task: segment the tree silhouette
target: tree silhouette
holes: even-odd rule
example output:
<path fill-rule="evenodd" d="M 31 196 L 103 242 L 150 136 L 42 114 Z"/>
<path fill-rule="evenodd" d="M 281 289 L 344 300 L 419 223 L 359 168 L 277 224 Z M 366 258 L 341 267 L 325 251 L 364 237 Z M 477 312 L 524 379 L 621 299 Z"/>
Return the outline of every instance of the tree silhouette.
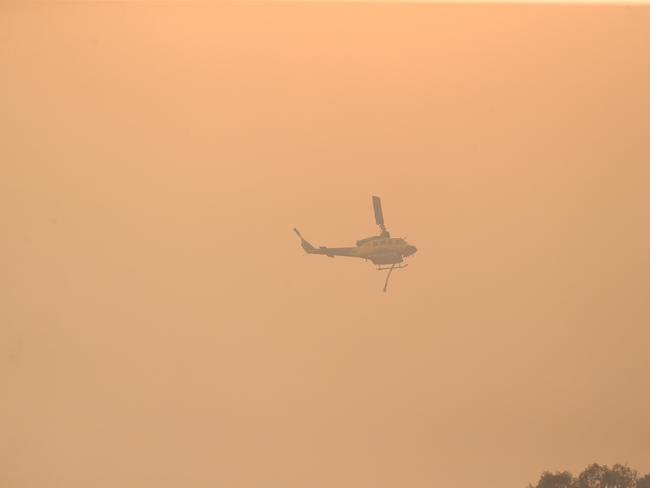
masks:
<path fill-rule="evenodd" d="M 608 488 L 635 488 L 637 484 L 638 472 L 630 468 L 627 465 L 615 464 L 611 469 L 607 470 L 604 481 L 604 486 Z"/>
<path fill-rule="evenodd" d="M 650 488 L 650 473 L 642 477 L 638 477 L 638 472 L 626 465 L 616 464 L 610 468 L 606 465 L 601 465 L 596 462 L 590 465 L 576 478 L 568 471 L 554 473 L 546 471 L 542 474 L 536 486 L 530 485 L 527 488 Z"/>
<path fill-rule="evenodd" d="M 596 463 L 595 463 L 588 466 L 578 477 L 575 484 L 575 488 L 600 488 L 607 468 Z"/>
<path fill-rule="evenodd" d="M 567 471 L 563 472 L 559 472 L 553 473 L 547 471 L 542 474 L 536 488 L 572 488 L 574 479 L 571 473 Z"/>
<path fill-rule="evenodd" d="M 650 488 L 650 473 L 642 477 L 637 480 L 637 483 L 636 488 Z"/>

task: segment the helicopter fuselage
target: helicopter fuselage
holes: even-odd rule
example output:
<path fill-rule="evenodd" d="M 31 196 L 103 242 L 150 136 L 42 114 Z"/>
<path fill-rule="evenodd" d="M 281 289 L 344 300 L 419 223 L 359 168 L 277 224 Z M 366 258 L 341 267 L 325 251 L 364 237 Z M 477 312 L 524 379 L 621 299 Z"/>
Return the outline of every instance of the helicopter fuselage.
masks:
<path fill-rule="evenodd" d="M 329 257 L 342 256 L 359 258 L 371 261 L 378 266 L 377 270 L 389 270 L 383 291 L 386 291 L 389 277 L 394 269 L 406 267 L 406 264 L 402 265 L 403 259 L 417 252 L 417 248 L 402 238 L 392 238 L 385 225 L 380 197 L 374 195 L 372 199 L 375 221 L 382 232 L 378 235 L 358 240 L 355 247 L 347 247 L 331 248 L 323 246 L 315 247 L 306 240 L 296 228 L 293 229 L 300 239 L 302 248 L 308 253 L 325 255 Z M 380 265 L 391 265 L 384 268 Z"/>
<path fill-rule="evenodd" d="M 404 258 L 416 252 L 416 248 L 408 243 L 404 238 L 397 238 L 383 237 L 379 236 L 361 240 L 357 244 L 357 252 L 359 257 L 370 260 L 376 264 L 390 264 L 401 263 Z"/>
<path fill-rule="evenodd" d="M 357 246 L 353 247 L 341 247 L 337 248 L 321 246 L 316 248 L 303 239 L 302 246 L 307 253 L 314 254 L 320 254 L 332 257 L 339 256 L 354 257 L 372 261 L 375 264 L 397 264 L 402 262 L 404 258 L 413 254 L 418 250 L 402 238 L 394 238 L 379 235 L 357 241 Z"/>

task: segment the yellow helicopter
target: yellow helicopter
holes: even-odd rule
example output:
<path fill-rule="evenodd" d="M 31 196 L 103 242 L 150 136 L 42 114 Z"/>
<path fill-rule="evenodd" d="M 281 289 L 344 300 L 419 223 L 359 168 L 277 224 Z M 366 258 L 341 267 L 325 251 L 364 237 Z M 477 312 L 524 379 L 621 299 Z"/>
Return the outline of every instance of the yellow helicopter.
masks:
<path fill-rule="evenodd" d="M 372 261 L 377 266 L 377 270 L 389 270 L 383 290 L 385 293 L 392 270 L 406 267 L 407 263 L 402 265 L 405 258 L 417 252 L 417 248 L 402 238 L 391 238 L 390 233 L 385 228 L 380 196 L 372 196 L 375 220 L 382 232 L 378 235 L 358 240 L 355 247 L 315 247 L 305 240 L 299 231 L 294 227 L 294 231 L 301 240 L 302 247 L 308 254 L 319 254 L 331 257 L 339 256 L 354 257 Z M 381 265 L 391 265 L 383 267 Z"/>

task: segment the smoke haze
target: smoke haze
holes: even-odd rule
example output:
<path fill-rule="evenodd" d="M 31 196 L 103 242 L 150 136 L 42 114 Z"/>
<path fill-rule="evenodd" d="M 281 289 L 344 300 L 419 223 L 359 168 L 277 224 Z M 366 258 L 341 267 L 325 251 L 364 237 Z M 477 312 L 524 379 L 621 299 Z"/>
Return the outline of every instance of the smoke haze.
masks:
<path fill-rule="evenodd" d="M 650 8 L 414 5 L 162 2 L 158 3 L 1 3 L 0 8 L 0 358 L 0 486 L 9 488 L 144 487 L 521 487 L 545 469 L 580 470 L 590 462 L 627 463 L 643 472 L 650 471 L 650 353 L 650 165 Z M 381 292 L 385 275 L 364 261 L 305 255 L 292 229 L 295 225 L 314 245 L 345 246 L 376 233 L 370 197 L 380 194 L 388 230 L 419 247 L 408 268 L 394 272 L 387 294 Z"/>

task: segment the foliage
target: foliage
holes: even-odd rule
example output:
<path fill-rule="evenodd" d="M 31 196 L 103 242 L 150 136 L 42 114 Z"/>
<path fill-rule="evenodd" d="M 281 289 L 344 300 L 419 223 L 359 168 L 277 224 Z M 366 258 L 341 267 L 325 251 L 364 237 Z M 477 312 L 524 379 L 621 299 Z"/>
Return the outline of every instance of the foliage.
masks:
<path fill-rule="evenodd" d="M 638 472 L 634 470 L 626 465 L 616 464 L 611 467 L 595 463 L 590 465 L 576 477 L 567 471 L 554 473 L 547 471 L 543 472 L 536 486 L 530 484 L 528 488 L 650 488 L 650 473 L 642 477 L 638 477 Z"/>
<path fill-rule="evenodd" d="M 636 488 L 650 488 L 650 473 L 643 476 L 644 477 L 638 479 L 637 482 Z"/>
<path fill-rule="evenodd" d="M 537 485 L 537 488 L 572 488 L 574 479 L 571 473 L 567 471 L 563 472 L 552 473 L 547 471 L 543 473 Z"/>

